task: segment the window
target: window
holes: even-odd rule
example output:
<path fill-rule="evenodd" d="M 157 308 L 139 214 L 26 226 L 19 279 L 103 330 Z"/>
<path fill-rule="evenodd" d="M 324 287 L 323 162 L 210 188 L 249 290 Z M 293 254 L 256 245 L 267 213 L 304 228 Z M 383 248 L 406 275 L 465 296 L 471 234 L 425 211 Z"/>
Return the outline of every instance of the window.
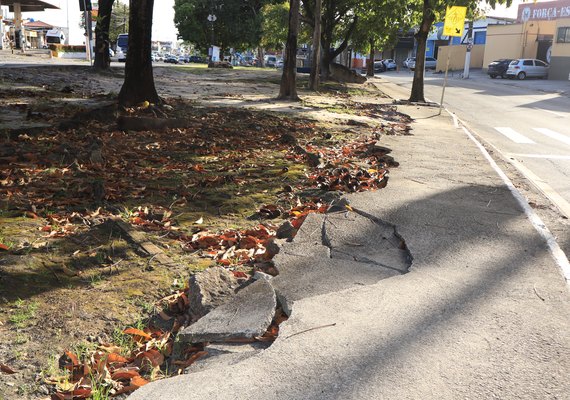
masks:
<path fill-rule="evenodd" d="M 531 60 L 524 60 L 523 63 L 524 66 L 533 66 L 533 61 Z"/>
<path fill-rule="evenodd" d="M 558 30 L 557 39 L 557 43 L 570 43 L 570 27 L 559 27 Z"/>
<path fill-rule="evenodd" d="M 548 65 L 542 61 L 538 60 L 535 60 L 535 66 L 543 67 L 547 67 Z"/>
<path fill-rule="evenodd" d="M 475 45 L 484 44 L 486 43 L 486 32 L 482 31 L 484 32 L 475 32 L 474 35 L 474 43 Z"/>

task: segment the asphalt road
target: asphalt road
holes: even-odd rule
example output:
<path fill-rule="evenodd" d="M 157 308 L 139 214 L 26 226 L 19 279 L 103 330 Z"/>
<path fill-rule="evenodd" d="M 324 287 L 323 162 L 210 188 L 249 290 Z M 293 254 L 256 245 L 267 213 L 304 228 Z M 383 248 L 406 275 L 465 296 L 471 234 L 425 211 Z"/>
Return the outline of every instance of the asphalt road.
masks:
<path fill-rule="evenodd" d="M 533 79 L 522 81 L 491 79 L 480 71 L 476 71 L 466 80 L 457 75 L 450 75 L 445 93 L 444 106 L 453 113 L 480 137 L 500 151 L 516 168 L 539 188 L 570 219 L 570 81 L 552 81 Z M 428 100 L 440 102 L 444 74 L 435 74 L 427 72 L 425 82 L 425 95 Z M 383 73 L 381 77 L 405 87 L 412 87 L 412 74 L 407 71 Z"/>

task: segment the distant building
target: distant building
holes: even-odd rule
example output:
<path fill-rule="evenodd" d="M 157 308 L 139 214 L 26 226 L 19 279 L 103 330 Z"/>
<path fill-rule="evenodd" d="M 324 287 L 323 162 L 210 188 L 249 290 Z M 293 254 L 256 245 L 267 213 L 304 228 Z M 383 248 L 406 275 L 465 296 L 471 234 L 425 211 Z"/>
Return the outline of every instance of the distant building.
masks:
<path fill-rule="evenodd" d="M 485 51 L 484 68 L 492 61 L 501 58 L 536 58 L 550 63 L 549 79 L 560 80 L 570 80 L 570 0 L 560 0 L 556 1 L 535 3 L 523 3 L 519 5 L 518 16 L 515 24 L 508 26 L 497 26 L 489 29 L 487 44 Z"/>

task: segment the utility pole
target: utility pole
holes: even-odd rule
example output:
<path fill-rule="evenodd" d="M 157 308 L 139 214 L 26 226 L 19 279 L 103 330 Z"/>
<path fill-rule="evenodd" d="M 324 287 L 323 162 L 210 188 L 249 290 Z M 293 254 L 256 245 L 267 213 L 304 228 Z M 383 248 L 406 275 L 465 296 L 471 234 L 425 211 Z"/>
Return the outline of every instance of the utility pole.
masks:
<path fill-rule="evenodd" d="M 473 47 L 473 35 L 474 37 L 473 21 L 471 21 L 473 20 L 469 21 L 469 26 L 467 36 L 468 37 L 467 42 L 468 42 L 467 46 L 463 76 L 463 79 L 467 79 L 469 78 L 470 66 L 471 55 L 471 51 Z"/>

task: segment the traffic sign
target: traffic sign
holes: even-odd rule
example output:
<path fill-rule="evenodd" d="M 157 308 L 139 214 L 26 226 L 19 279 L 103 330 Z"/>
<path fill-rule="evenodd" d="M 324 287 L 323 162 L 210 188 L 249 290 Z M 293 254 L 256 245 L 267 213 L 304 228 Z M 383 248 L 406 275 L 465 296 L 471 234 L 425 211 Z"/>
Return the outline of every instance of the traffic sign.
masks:
<path fill-rule="evenodd" d="M 457 36 L 462 37 L 464 29 L 466 13 L 467 10 L 466 7 L 456 6 L 449 7 L 448 5 L 447 9 L 444 23 L 443 34 L 446 36 Z"/>

